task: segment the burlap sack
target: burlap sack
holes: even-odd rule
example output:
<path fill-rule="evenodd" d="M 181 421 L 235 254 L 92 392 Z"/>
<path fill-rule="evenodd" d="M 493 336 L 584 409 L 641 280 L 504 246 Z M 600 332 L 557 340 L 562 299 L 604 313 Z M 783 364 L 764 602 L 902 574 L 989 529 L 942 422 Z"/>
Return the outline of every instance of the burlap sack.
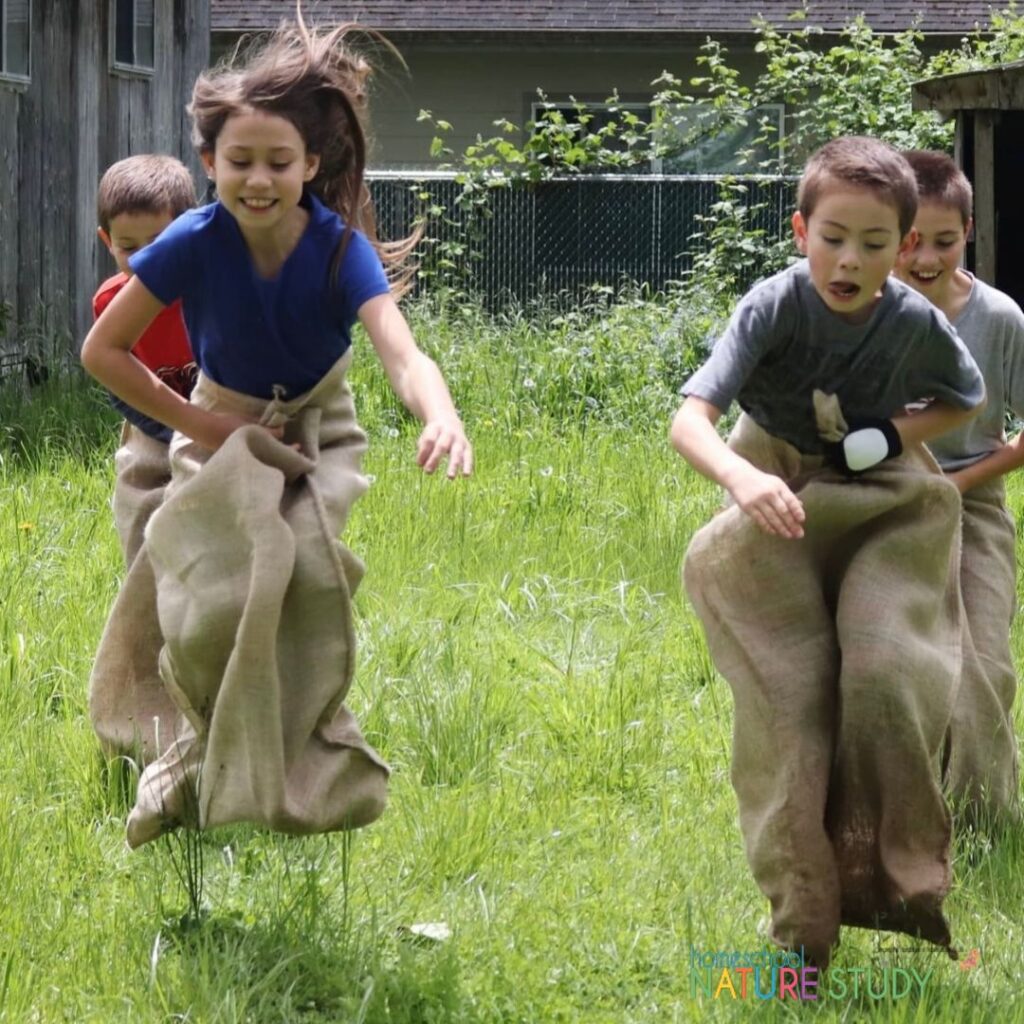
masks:
<path fill-rule="evenodd" d="M 950 886 L 950 816 L 939 785 L 939 761 L 960 673 L 959 497 L 926 450 L 917 446 L 851 481 L 771 436 L 742 415 L 729 444 L 756 465 L 787 480 L 806 508 L 805 538 L 795 541 L 767 536 L 736 506 L 723 511 L 694 535 L 684 560 L 684 584 L 703 624 L 714 662 L 733 690 L 735 709 L 732 778 L 738 800 L 741 828 L 754 877 L 771 902 L 773 938 L 785 947 L 801 947 L 821 966 L 826 966 L 841 923 L 910 932 L 947 947 L 951 936 L 940 906 Z"/>
<path fill-rule="evenodd" d="M 165 488 L 171 478 L 168 444 L 151 437 L 125 420 L 122 431 L 120 446 L 115 455 L 115 470 L 116 476 L 112 504 L 115 525 L 125 558 L 125 567 L 130 567 L 143 541 L 143 532 L 150 517 L 162 502 Z"/>
<path fill-rule="evenodd" d="M 124 678 L 158 674 L 180 715 L 147 732 L 159 757 L 144 770 L 128 825 L 128 842 L 135 847 L 178 825 L 203 828 L 244 820 L 295 834 L 364 826 L 381 814 L 386 798 L 388 768 L 364 738 L 344 703 L 355 664 L 351 598 L 364 568 L 337 539 L 352 503 L 367 486 L 358 469 L 365 445 L 345 378 L 348 354 L 308 393 L 290 402 L 258 400 L 227 390 L 201 377 L 191 398 L 197 405 L 287 423 L 284 444 L 259 427 L 241 428 L 214 454 L 177 434 L 171 446 L 173 477 L 163 504 L 150 520 L 144 545 L 115 607 L 106 631 L 97 664 L 108 693 Z M 137 709 L 130 724 L 104 722 L 104 734 L 140 733 Z M 141 637 L 160 640 L 141 652 Z M 120 710 L 109 700 L 103 705 L 111 717 Z M 155 605 L 142 592 L 149 582 Z"/>
<path fill-rule="evenodd" d="M 965 625 L 963 674 L 952 717 L 945 775 L 951 798 L 968 823 L 981 827 L 988 827 L 1019 818 L 1017 745 L 1011 713 L 1016 689 L 1016 676 L 1009 644 L 1010 625 L 1016 610 L 1016 549 L 1015 524 L 1005 505 L 1005 488 L 1001 478 L 972 489 L 963 496 L 961 578 Z"/>
<path fill-rule="evenodd" d="M 125 559 L 127 573 L 109 617 L 91 675 L 89 697 L 91 722 L 108 756 L 124 753 L 143 763 L 156 757 L 160 748 L 158 736 L 173 737 L 178 711 L 158 674 L 156 658 L 162 643 L 156 612 L 154 580 L 148 558 L 137 558 L 143 544 L 144 530 L 153 512 L 159 507 L 171 476 L 169 445 L 153 439 L 126 421 L 122 430 L 121 444 L 115 456 L 116 479 L 112 503 L 115 525 Z"/>

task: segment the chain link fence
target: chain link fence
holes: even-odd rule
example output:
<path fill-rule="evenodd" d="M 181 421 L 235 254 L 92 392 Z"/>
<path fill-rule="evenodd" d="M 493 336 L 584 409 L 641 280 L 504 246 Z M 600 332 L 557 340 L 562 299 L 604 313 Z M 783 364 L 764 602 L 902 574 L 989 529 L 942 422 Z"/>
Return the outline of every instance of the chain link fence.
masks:
<path fill-rule="evenodd" d="M 464 187 L 451 172 L 372 172 L 367 178 L 376 206 L 380 238 L 397 239 L 408 236 L 417 222 L 431 207 L 418 257 L 421 270 L 418 287 L 430 290 L 440 282 L 481 300 L 489 310 L 548 298 L 569 305 L 583 298 L 596 286 L 613 288 L 640 285 L 656 292 L 686 277 L 704 241 L 693 236 L 707 227 L 699 218 L 713 216 L 723 178 L 716 176 L 586 175 L 483 189 L 467 202 Z M 69 356 L 42 319 L 0 329 L 0 379 L 22 371 L 43 373 Z M 744 198 L 750 212 L 744 227 L 763 230 L 765 245 L 787 234 L 797 179 L 763 178 L 730 179 L 748 187 Z"/>
<path fill-rule="evenodd" d="M 489 188 L 476 206 L 459 200 L 465 190 L 454 174 L 377 172 L 368 176 L 382 239 L 407 237 L 417 219 L 431 206 L 436 211 L 427 221 L 420 257 L 425 280 L 454 282 L 492 307 L 554 295 L 577 295 L 595 286 L 643 285 L 657 292 L 686 277 L 705 241 L 695 236 L 707 227 L 699 218 L 712 216 L 721 197 L 720 176 L 590 175 Z M 766 244 L 787 234 L 795 197 L 796 178 L 731 178 L 746 187 L 748 229 L 763 229 Z"/>

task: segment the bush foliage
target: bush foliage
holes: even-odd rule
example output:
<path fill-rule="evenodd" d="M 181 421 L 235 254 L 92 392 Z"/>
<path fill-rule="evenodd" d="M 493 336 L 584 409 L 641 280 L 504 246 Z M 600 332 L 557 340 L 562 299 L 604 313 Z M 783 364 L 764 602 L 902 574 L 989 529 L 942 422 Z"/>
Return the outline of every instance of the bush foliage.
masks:
<path fill-rule="evenodd" d="M 927 57 L 922 48 L 924 36 L 916 27 L 891 35 L 875 32 L 861 14 L 848 22 L 835 43 L 827 45 L 821 30 L 808 24 L 806 10 L 797 10 L 784 30 L 763 19 L 754 22 L 762 68 L 752 84 L 745 84 L 724 43 L 708 37 L 698 56 L 699 74 L 685 82 L 667 70 L 652 84 L 657 88 L 649 123 L 622 106 L 613 91 L 599 121 L 585 103 L 573 101 L 570 116 L 538 90 L 544 109 L 540 117 L 521 126 L 502 118 L 494 123 L 498 133 L 489 138 L 480 137 L 458 154 L 445 144 L 452 124 L 425 110 L 419 116 L 437 129 L 431 152 L 456 169 L 463 192 L 450 210 L 431 200 L 429 190 L 416 186 L 428 223 L 432 216 L 456 221 L 461 238 L 456 242 L 440 242 L 427 235 L 421 273 L 433 286 L 464 293 L 470 286 L 481 218 L 489 216 L 488 199 L 494 189 L 532 186 L 556 176 L 599 172 L 648 171 L 655 162 L 754 120 L 758 125 L 748 148 L 737 155 L 744 175 L 798 174 L 808 154 L 830 138 L 849 133 L 882 138 L 900 148 L 951 148 L 953 125 L 933 112 L 912 110 L 910 89 L 915 81 L 941 74 L 991 66 L 1024 55 L 1024 17 L 1013 4 L 992 15 L 992 32 L 967 35 L 956 48 Z M 731 294 L 755 277 L 779 269 L 794 257 L 789 239 L 766 238 L 763 230 L 751 227 L 758 204 L 756 188 L 728 176 L 721 181 L 719 199 L 693 236 L 691 277 L 714 294 Z M 756 114 L 764 104 L 784 104 L 786 133 L 779 139 L 776 121 Z"/>

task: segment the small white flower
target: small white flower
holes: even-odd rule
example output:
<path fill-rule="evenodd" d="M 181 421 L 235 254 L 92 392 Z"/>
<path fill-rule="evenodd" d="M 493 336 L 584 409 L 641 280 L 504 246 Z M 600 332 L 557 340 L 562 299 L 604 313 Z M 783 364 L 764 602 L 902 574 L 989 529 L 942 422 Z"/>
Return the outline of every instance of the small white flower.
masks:
<path fill-rule="evenodd" d="M 540 469 L 539 472 L 540 476 L 545 477 L 550 477 L 553 472 L 553 466 L 547 466 Z"/>
<path fill-rule="evenodd" d="M 524 389 L 531 390 L 536 387 L 536 382 L 531 378 L 528 377 L 524 379 L 523 384 Z"/>
<path fill-rule="evenodd" d="M 386 429 L 386 435 L 391 438 L 397 438 L 400 432 L 397 427 L 392 426 Z"/>

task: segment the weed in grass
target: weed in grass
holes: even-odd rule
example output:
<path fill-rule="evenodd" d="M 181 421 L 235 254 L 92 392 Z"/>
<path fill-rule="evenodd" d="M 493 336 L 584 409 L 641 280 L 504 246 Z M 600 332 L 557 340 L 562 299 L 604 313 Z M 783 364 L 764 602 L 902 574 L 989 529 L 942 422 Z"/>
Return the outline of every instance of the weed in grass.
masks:
<path fill-rule="evenodd" d="M 204 904 L 204 843 L 197 829 L 190 827 L 178 827 L 162 836 L 162 842 L 175 873 L 187 897 L 188 907 L 181 920 L 182 928 L 197 927 L 207 910 Z M 198 820 L 198 801 L 192 786 L 186 786 L 186 812 L 189 820 Z"/>

